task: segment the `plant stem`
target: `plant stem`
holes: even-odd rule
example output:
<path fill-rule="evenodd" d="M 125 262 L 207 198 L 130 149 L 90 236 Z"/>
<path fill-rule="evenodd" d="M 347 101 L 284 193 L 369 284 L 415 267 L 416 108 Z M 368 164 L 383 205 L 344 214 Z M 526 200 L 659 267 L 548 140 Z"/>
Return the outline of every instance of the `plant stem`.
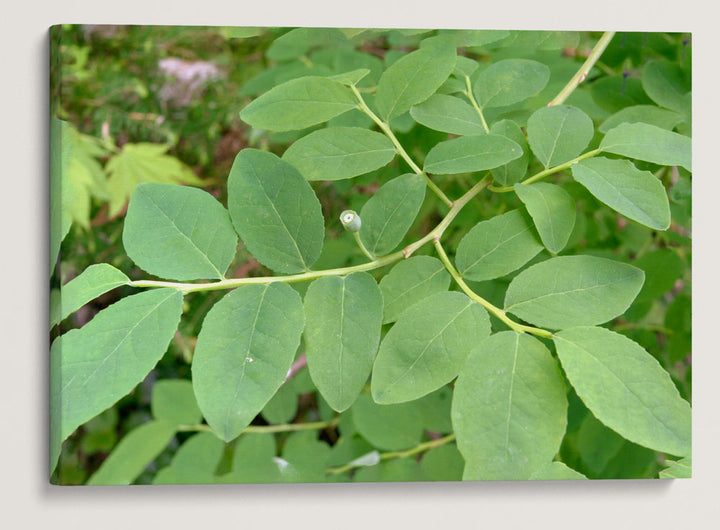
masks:
<path fill-rule="evenodd" d="M 433 242 L 441 260 L 456 282 L 461 288 L 473 301 L 477 302 L 516 332 L 523 333 L 527 332 L 535 335 L 547 338 L 552 338 L 553 334 L 545 330 L 516 323 L 508 317 L 505 312 L 478 295 L 467 285 L 450 261 L 441 244 L 437 237 Z"/>
<path fill-rule="evenodd" d="M 350 86 L 359 102 L 359 109 L 371 118 L 391 141 L 395 147 L 396 151 L 407 163 L 416 174 L 423 175 L 426 179 L 428 185 L 433 191 L 447 206 L 452 207 L 452 202 L 444 193 L 412 159 L 400 143 L 392 131 L 388 123 L 381 120 L 367 105 L 359 92 L 355 86 Z"/>
<path fill-rule="evenodd" d="M 453 433 L 442 438 L 425 442 L 407 450 L 383 453 L 380 454 L 380 461 L 398 458 L 406 458 L 441 446 L 456 440 L 456 435 Z M 346 464 L 346 465 L 330 468 L 326 470 L 326 474 L 331 475 L 341 474 L 358 467 L 363 467 L 365 466 L 358 465 Z"/>
<path fill-rule="evenodd" d="M 375 255 L 368 250 L 362 242 L 359 235 L 359 232 L 354 232 L 353 235 L 356 241 L 356 242 L 363 253 L 372 261 L 376 260 L 377 259 Z"/>
<path fill-rule="evenodd" d="M 324 421 L 304 423 L 283 424 L 262 426 L 249 426 L 244 429 L 241 434 L 248 433 L 272 433 L 289 432 L 311 430 L 320 430 L 336 426 L 341 418 L 338 416 L 329 421 Z M 211 426 L 204 424 L 197 424 L 199 425 L 181 426 L 177 427 L 179 432 L 191 432 L 195 431 L 212 432 Z"/>
<path fill-rule="evenodd" d="M 440 237 L 464 206 L 486 186 L 490 180 L 490 176 L 488 175 L 477 183 L 461 197 L 455 201 L 450 210 L 438 225 L 427 235 L 400 251 L 375 259 L 370 262 L 354 266 L 302 273 L 293 275 L 243 278 L 234 278 L 208 283 L 184 283 L 146 280 L 132 281 L 128 284 L 133 287 L 144 288 L 175 288 L 185 293 L 229 289 L 249 284 L 267 284 L 275 282 L 293 283 L 313 280 L 325 276 L 343 276 L 355 272 L 374 270 L 404 258 L 408 258 L 418 249 L 436 237 Z"/>
<path fill-rule="evenodd" d="M 452 207 L 448 213 L 438 225 L 430 232 L 425 236 L 417 241 L 409 245 L 402 251 L 405 257 L 409 257 L 419 248 L 429 242 L 441 237 L 444 232 L 460 211 L 464 206 L 484 188 L 488 185 L 492 177 L 488 174 L 471 188 L 461 197 L 455 201 Z"/>
<path fill-rule="evenodd" d="M 610 31 L 604 33 L 595 46 L 585 61 L 576 74 L 572 77 L 568 83 L 548 105 L 549 106 L 561 105 L 577 87 L 580 83 L 584 81 L 589 72 L 605 50 L 616 32 Z"/>
<path fill-rule="evenodd" d="M 486 133 L 491 133 L 485 119 L 483 113 L 481 109 L 477 103 L 472 92 L 471 82 L 469 77 L 465 75 L 465 81 L 467 89 L 464 93 L 469 100 L 479 116 L 481 120 L 483 128 L 484 128 Z"/>
<path fill-rule="evenodd" d="M 602 152 L 600 149 L 594 149 L 583 154 L 567 162 L 542 171 L 521 182 L 521 184 L 531 184 L 548 176 L 558 172 L 569 168 L 574 164 L 585 159 L 593 157 Z M 489 188 L 492 192 L 503 193 L 514 191 L 512 186 L 499 187 L 491 186 Z"/>

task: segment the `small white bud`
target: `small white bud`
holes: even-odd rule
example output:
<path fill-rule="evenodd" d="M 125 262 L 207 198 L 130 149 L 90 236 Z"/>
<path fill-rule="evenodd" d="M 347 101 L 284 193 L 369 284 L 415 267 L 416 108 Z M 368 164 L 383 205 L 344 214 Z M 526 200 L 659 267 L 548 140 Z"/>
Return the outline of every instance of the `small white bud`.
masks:
<path fill-rule="evenodd" d="M 361 220 L 359 215 L 355 211 L 351 210 L 344 210 L 340 216 L 340 220 L 343 225 L 345 229 L 351 232 L 358 232 L 361 227 Z"/>

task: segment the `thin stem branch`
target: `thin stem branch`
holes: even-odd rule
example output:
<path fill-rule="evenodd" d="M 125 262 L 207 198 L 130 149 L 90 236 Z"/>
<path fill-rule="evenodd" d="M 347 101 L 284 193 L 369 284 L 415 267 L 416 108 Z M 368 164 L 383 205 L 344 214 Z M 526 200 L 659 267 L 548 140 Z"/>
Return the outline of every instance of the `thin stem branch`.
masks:
<path fill-rule="evenodd" d="M 528 333 L 547 338 L 552 338 L 552 333 L 548 331 L 541 329 L 516 323 L 507 316 L 505 311 L 495 306 L 474 292 L 464 281 L 449 259 L 438 238 L 435 238 L 433 242 L 440 258 L 448 271 L 461 289 L 474 301 L 478 303 L 516 332 L 523 333 Z"/>
<path fill-rule="evenodd" d="M 491 133 L 485 119 L 482 111 L 475 99 L 472 90 L 470 78 L 467 76 L 465 76 L 466 91 L 464 93 L 469 100 L 479 116 L 481 120 L 484 129 L 487 134 Z"/>
<path fill-rule="evenodd" d="M 572 165 L 585 159 L 593 157 L 602 152 L 600 149 L 594 149 L 583 154 L 565 163 L 549 168 L 538 173 L 521 182 L 521 184 L 531 184 L 548 176 L 571 167 Z M 492 192 L 503 193 L 514 191 L 512 186 L 499 187 L 491 186 L 489 188 Z"/>
<path fill-rule="evenodd" d="M 456 440 L 456 435 L 453 433 L 441 438 L 425 442 L 407 450 L 383 453 L 379 455 L 381 461 L 399 458 L 407 458 L 415 455 L 441 446 Z M 361 464 L 357 465 L 353 464 L 346 464 L 346 465 L 330 468 L 326 470 L 326 474 L 331 475 L 341 474 L 358 467 L 365 467 Z"/>
<path fill-rule="evenodd" d="M 324 421 L 304 423 L 283 424 L 262 426 L 247 426 L 240 434 L 249 433 L 275 433 L 314 430 L 320 430 L 333 427 L 338 424 L 340 417 L 338 416 L 329 421 Z M 212 432 L 211 426 L 204 424 L 186 425 L 179 426 L 177 430 L 181 432 L 193 432 L 197 431 L 208 432 Z"/>
<path fill-rule="evenodd" d="M 377 258 L 373 253 L 368 250 L 362 242 L 360 237 L 359 232 L 354 232 L 353 235 L 357 244 L 365 256 L 366 256 L 372 261 L 376 260 Z"/>
<path fill-rule="evenodd" d="M 562 90 L 558 94 L 555 98 L 548 103 L 548 107 L 562 104 L 570 95 L 575 90 L 579 84 L 583 82 L 592 68 L 605 50 L 616 32 L 610 31 L 604 33 L 595 46 L 581 67 Z"/>
<path fill-rule="evenodd" d="M 412 159 L 400 143 L 392 131 L 388 123 L 381 120 L 367 105 L 359 92 L 355 86 L 350 86 L 359 102 L 358 108 L 372 119 L 389 139 L 391 140 L 397 152 L 407 163 L 416 174 L 423 175 L 426 179 L 428 185 L 433 191 L 447 206 L 452 207 L 453 203 L 444 193 Z"/>
<path fill-rule="evenodd" d="M 357 272 L 373 270 L 410 256 L 421 247 L 436 237 L 440 237 L 462 208 L 490 182 L 490 176 L 488 175 L 477 183 L 461 197 L 455 201 L 450 210 L 438 225 L 427 235 L 402 250 L 376 259 L 370 262 L 354 266 L 302 273 L 293 275 L 243 278 L 234 278 L 208 283 L 186 283 L 148 280 L 130 281 L 130 286 L 141 288 L 174 288 L 186 293 L 230 289 L 249 284 L 267 284 L 275 282 L 293 283 L 313 280 L 325 276 L 342 276 Z"/>

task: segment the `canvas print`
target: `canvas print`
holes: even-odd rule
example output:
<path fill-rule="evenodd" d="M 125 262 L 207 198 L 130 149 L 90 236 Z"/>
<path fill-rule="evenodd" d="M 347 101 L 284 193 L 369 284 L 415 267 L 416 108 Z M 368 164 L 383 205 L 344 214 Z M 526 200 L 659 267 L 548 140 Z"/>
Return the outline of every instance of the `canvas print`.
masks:
<path fill-rule="evenodd" d="M 689 478 L 691 474 L 691 126 L 691 37 L 690 33 L 349 28 L 284 28 L 60 25 L 50 29 L 50 482 L 61 485 L 474 481 Z"/>

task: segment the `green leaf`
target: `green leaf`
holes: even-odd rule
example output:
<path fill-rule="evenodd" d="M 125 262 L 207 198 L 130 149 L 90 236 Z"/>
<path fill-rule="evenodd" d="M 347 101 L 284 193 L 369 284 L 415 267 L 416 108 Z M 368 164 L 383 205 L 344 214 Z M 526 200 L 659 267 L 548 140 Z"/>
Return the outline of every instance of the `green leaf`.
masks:
<path fill-rule="evenodd" d="M 299 401 L 298 393 L 292 380 L 288 380 L 282 385 L 271 399 L 264 407 L 261 412 L 262 417 L 270 424 L 279 424 L 291 422 L 297 414 Z"/>
<path fill-rule="evenodd" d="M 480 72 L 473 80 L 473 93 L 479 106 L 483 108 L 507 106 L 520 102 L 537 94 L 546 86 L 550 77 L 550 69 L 545 65 L 536 61 L 524 59 L 505 59 L 495 63 Z"/>
<path fill-rule="evenodd" d="M 361 68 L 328 77 L 331 79 L 339 82 L 347 86 L 354 86 L 358 84 L 361 80 L 371 73 L 371 70 L 365 68 Z"/>
<path fill-rule="evenodd" d="M 579 454 L 582 461 L 588 470 L 600 477 L 603 471 L 614 457 L 618 454 L 626 442 L 624 438 L 619 435 L 599 421 L 591 414 L 587 414 L 578 431 L 577 438 L 577 445 Z"/>
<path fill-rule="evenodd" d="M 109 159 L 105 168 L 108 174 L 107 186 L 110 197 L 108 217 L 116 216 L 123 208 L 138 184 L 149 182 L 172 184 L 182 184 L 203 185 L 202 181 L 198 179 L 191 169 L 176 158 L 167 154 L 169 146 L 149 143 L 126 143 L 123 147 L 121 152 Z"/>
<path fill-rule="evenodd" d="M 50 192 L 49 203 L 50 269 L 51 273 L 55 268 L 61 244 L 72 224 L 72 220 L 65 210 L 63 203 L 66 198 L 67 189 L 65 185 L 69 163 L 72 155 L 72 145 L 66 138 L 67 123 L 52 116 L 50 122 Z"/>
<path fill-rule="evenodd" d="M 459 449 L 467 462 L 463 480 L 524 480 L 550 462 L 557 453 L 566 430 L 568 405 L 565 386 L 558 364 L 549 351 L 540 341 L 528 335 L 506 331 L 495 334 L 479 343 L 470 355 L 456 382 L 452 406 L 452 416 Z"/>
<path fill-rule="evenodd" d="M 547 183 L 535 183 L 530 185 L 516 184 L 514 189 L 520 199 L 525 205 L 546 248 L 551 252 L 555 254 L 561 251 L 566 245 L 575 226 L 576 210 L 575 203 L 569 193 L 559 186 Z"/>
<path fill-rule="evenodd" d="M 172 460 L 171 465 L 160 470 L 154 479 L 153 484 L 211 484 L 216 482 L 215 470 L 220 462 L 224 448 L 224 443 L 213 434 L 206 431 L 192 436 L 180 447 Z"/>
<path fill-rule="evenodd" d="M 118 444 L 98 469 L 87 481 L 87 485 L 127 485 L 132 484 L 145 468 L 150 463 L 161 453 L 175 435 L 176 427 L 172 422 L 154 420 L 144 424 L 130 431 Z"/>
<path fill-rule="evenodd" d="M 581 154 L 588 145 L 594 134 L 594 126 L 592 120 L 582 111 L 575 107 L 563 105 L 548 107 L 543 107 L 533 113 L 528 120 L 527 132 L 529 145 L 535 155 L 547 169 L 567 162 Z"/>
<path fill-rule="evenodd" d="M 456 58 L 456 49 L 447 43 L 438 40 L 402 57 L 383 72 L 378 83 L 375 95 L 375 102 L 381 118 L 387 122 L 409 110 L 412 106 L 428 99 L 442 84 L 448 77 L 453 70 Z"/>
<path fill-rule="evenodd" d="M 605 258 L 581 255 L 555 257 L 531 266 L 513 279 L 508 288 L 505 299 L 505 310 L 537 326 L 556 329 L 582 325 L 593 325 L 606 322 L 624 313 L 640 291 L 644 280 L 644 271 L 630 265 Z"/>
<path fill-rule="evenodd" d="M 440 174 L 454 174 L 486 170 L 499 167 L 521 157 L 523 152 L 519 145 L 506 137 L 493 134 L 478 136 L 465 136 L 438 143 L 428 153 L 424 162 L 424 170 L 429 173 Z"/>
<path fill-rule="evenodd" d="M 490 334 L 490 321 L 486 310 L 459 292 L 442 292 L 427 297 L 403 312 L 396 323 L 382 340 L 373 369 L 371 388 L 374 401 L 381 404 L 406 402 L 419 398 L 441 387 L 456 377 L 472 348 L 479 340 Z"/>
<path fill-rule="evenodd" d="M 53 377 L 51 383 L 51 400 L 55 402 L 51 416 L 51 433 L 55 433 L 61 442 L 79 426 L 114 404 L 141 382 L 164 354 L 179 322 L 182 309 L 182 293 L 173 289 L 156 289 L 127 297 L 99 312 L 91 321 L 81 328 L 72 330 L 55 340 L 51 349 L 51 364 Z"/>
<path fill-rule="evenodd" d="M 390 451 L 406 449 L 415 445 L 420 442 L 423 429 L 421 412 L 415 403 L 405 403 L 390 405 L 380 405 L 373 402 L 371 396 L 363 393 L 358 398 L 350 410 L 353 422 L 358 431 L 366 440 L 379 449 Z"/>
<path fill-rule="evenodd" d="M 436 258 L 428 256 L 414 256 L 406 260 L 401 261 L 381 280 L 379 285 L 382 292 L 384 303 L 384 313 L 383 324 L 395 322 L 403 312 L 414 304 L 435 293 L 447 291 L 450 284 L 451 278 L 441 261 Z"/>
<path fill-rule="evenodd" d="M 606 152 L 620 155 L 661 165 L 671 166 L 678 165 L 692 172 L 692 143 L 690 138 L 649 124 L 641 123 L 623 123 L 607 132 L 600 145 L 600 149 Z"/>
<path fill-rule="evenodd" d="M 55 149 L 60 149 L 59 157 L 60 169 L 59 173 L 60 185 L 57 191 L 61 207 L 61 227 L 64 231 L 63 237 L 72 223 L 76 223 L 89 231 L 92 200 L 93 198 L 105 201 L 109 200 L 107 178 L 105 171 L 100 163 L 99 159 L 106 157 L 109 153 L 98 138 L 81 133 L 67 122 L 57 120 L 59 131 L 55 129 L 50 133 L 62 144 Z"/>
<path fill-rule="evenodd" d="M 444 445 L 426 452 L 423 456 L 420 464 L 425 480 L 438 481 L 458 481 L 462 480 L 463 470 L 465 463 L 458 449 L 453 445 Z"/>
<path fill-rule="evenodd" d="M 659 230 L 665 230 L 669 227 L 671 219 L 669 202 L 666 191 L 661 181 L 650 172 L 639 170 L 628 160 L 597 157 L 584 160 L 572 166 L 572 173 L 575 180 L 579 182 L 599 200 L 623 215 L 644 225 Z"/>
<path fill-rule="evenodd" d="M 480 281 L 501 277 L 521 267 L 544 249 L 534 230 L 529 216 L 520 210 L 512 210 L 506 213 L 478 223 L 461 239 L 456 252 L 456 266 L 461 275 L 469 280 Z"/>
<path fill-rule="evenodd" d="M 692 478 L 692 460 L 690 456 L 671 463 L 671 464 L 659 473 L 659 478 L 664 479 L 673 479 Z"/>
<path fill-rule="evenodd" d="M 354 177 L 380 168 L 386 165 L 394 158 L 396 151 L 391 141 L 383 134 L 365 129 L 354 127 L 332 127 L 315 131 L 295 142 L 285 152 L 282 158 L 297 168 L 307 180 L 337 180 Z"/>
<path fill-rule="evenodd" d="M 647 300 L 653 300 L 662 296 L 673 288 L 677 280 L 681 279 L 686 269 L 685 261 L 674 251 L 669 248 L 661 248 L 646 253 L 634 260 L 633 265 L 643 270 L 646 276 L 646 280 L 644 285 L 637 298 L 638 301 Z"/>
<path fill-rule="evenodd" d="M 276 86 L 246 106 L 240 113 L 240 118 L 254 128 L 280 132 L 281 131 L 299 130 L 327 121 L 356 107 L 358 102 L 350 89 L 337 81 L 323 77 L 307 76 L 296 79 L 292 79 Z"/>
<path fill-rule="evenodd" d="M 274 459 L 276 454 L 275 440 L 273 434 L 259 433 L 246 433 L 239 437 L 236 443 L 232 467 L 232 473 L 223 477 L 222 482 L 233 483 L 272 483 L 281 481 L 280 469 Z"/>
<path fill-rule="evenodd" d="M 567 480 L 588 479 L 585 476 L 564 464 L 563 462 L 556 461 L 548 464 L 538 470 L 530 476 L 530 480 Z"/>
<path fill-rule="evenodd" d="M 304 325 L 302 302 L 296 291 L 285 283 L 273 283 L 268 285 L 249 285 L 238 288 L 228 294 L 209 311 L 199 334 L 192 363 L 193 385 L 198 404 L 212 430 L 225 441 L 233 440 L 256 416 L 284 382 L 297 350 Z"/>
<path fill-rule="evenodd" d="M 426 480 L 419 465 L 415 460 L 407 458 L 400 458 L 384 462 L 372 467 L 365 467 L 357 471 L 353 478 L 353 482 L 371 482 L 375 483 L 382 482 L 418 482 Z"/>
<path fill-rule="evenodd" d="M 325 470 L 331 453 L 331 447 L 324 442 L 317 439 L 317 433 L 310 431 L 291 433 L 284 441 L 282 453 L 282 458 L 291 465 L 285 470 L 285 482 L 326 482 Z"/>
<path fill-rule="evenodd" d="M 278 272 L 293 273 L 304 272 L 315 262 L 321 253 L 324 235 L 324 223 L 320 203 L 310 185 L 295 168 L 272 153 L 253 149 L 244 149 L 236 156 L 228 179 L 229 209 L 233 224 L 248 249 L 259 262 Z"/>
<path fill-rule="evenodd" d="M 485 133 L 480 117 L 470 105 L 457 97 L 441 94 L 435 94 L 421 104 L 413 106 L 410 110 L 410 114 L 416 122 L 435 130 L 458 135 L 480 135 Z"/>
<path fill-rule="evenodd" d="M 678 113 L 650 105 L 635 105 L 637 106 L 626 107 L 606 119 L 598 128 L 600 132 L 605 133 L 623 123 L 646 123 L 663 129 L 672 130 L 675 126 L 684 121 L 684 118 Z"/>
<path fill-rule="evenodd" d="M 358 396 L 370 374 L 380 339 L 383 309 L 383 296 L 373 277 L 366 272 L 357 272 L 344 277 L 333 276 L 321 278 L 312 282 L 305 295 L 304 306 L 306 321 L 304 335 L 308 368 L 313 381 L 324 398 L 334 410 L 341 412 L 349 408 Z"/>
<path fill-rule="evenodd" d="M 691 114 L 691 104 L 690 81 L 685 79 L 685 75 L 681 67 L 677 64 L 664 59 L 647 62 L 643 68 L 641 80 L 643 88 L 649 97 L 659 105 L 686 115 Z"/>
<path fill-rule="evenodd" d="M 362 223 L 359 233 L 361 241 L 370 252 L 378 256 L 384 255 L 395 249 L 402 240 L 414 221 L 421 207 L 425 196 L 426 184 L 423 176 L 409 173 L 397 177 L 382 185 L 375 193 L 363 206 L 360 212 Z"/>
<path fill-rule="evenodd" d="M 514 160 L 506 164 L 491 170 L 494 179 L 503 186 L 510 186 L 522 180 L 526 173 L 530 158 L 530 153 L 527 141 L 519 125 L 515 122 L 511 120 L 502 120 L 493 124 L 490 130 L 490 134 L 503 136 L 508 138 L 520 146 L 522 150 L 522 155 Z"/>
<path fill-rule="evenodd" d="M 293 29 L 275 39 L 268 48 L 265 54 L 267 58 L 276 61 L 284 61 L 297 58 L 306 54 L 310 48 L 319 46 L 334 47 L 347 43 L 347 38 L 341 30 L 337 28 L 302 27 Z"/>
<path fill-rule="evenodd" d="M 655 450 L 679 456 L 689 456 L 691 451 L 691 410 L 689 404 L 681 398 L 669 375 L 652 356 L 636 343 L 624 336 L 604 328 L 582 326 L 564 330 L 554 336 L 558 355 L 568 379 L 584 403 L 601 422 L 630 441 Z"/>
<path fill-rule="evenodd" d="M 90 266 L 79 275 L 63 286 L 60 293 L 60 303 L 54 312 L 51 309 L 50 322 L 51 327 L 59 323 L 72 313 L 99 296 L 119 286 L 124 285 L 130 282 L 129 278 L 119 270 L 108 264 L 103 263 Z"/>
<path fill-rule="evenodd" d="M 128 256 L 141 268 L 151 274 L 164 278 L 179 280 L 211 279 L 222 279 L 235 254 L 237 243 L 237 237 L 226 209 L 211 194 L 199 189 L 169 184 L 145 183 L 137 186 L 131 199 L 123 230 L 123 243 Z"/>
<path fill-rule="evenodd" d="M 174 425 L 195 425 L 201 422 L 202 415 L 195 398 L 191 381 L 187 380 L 167 380 L 158 380 L 153 386 L 151 404 L 151 410 L 154 418 L 172 423 Z"/>

